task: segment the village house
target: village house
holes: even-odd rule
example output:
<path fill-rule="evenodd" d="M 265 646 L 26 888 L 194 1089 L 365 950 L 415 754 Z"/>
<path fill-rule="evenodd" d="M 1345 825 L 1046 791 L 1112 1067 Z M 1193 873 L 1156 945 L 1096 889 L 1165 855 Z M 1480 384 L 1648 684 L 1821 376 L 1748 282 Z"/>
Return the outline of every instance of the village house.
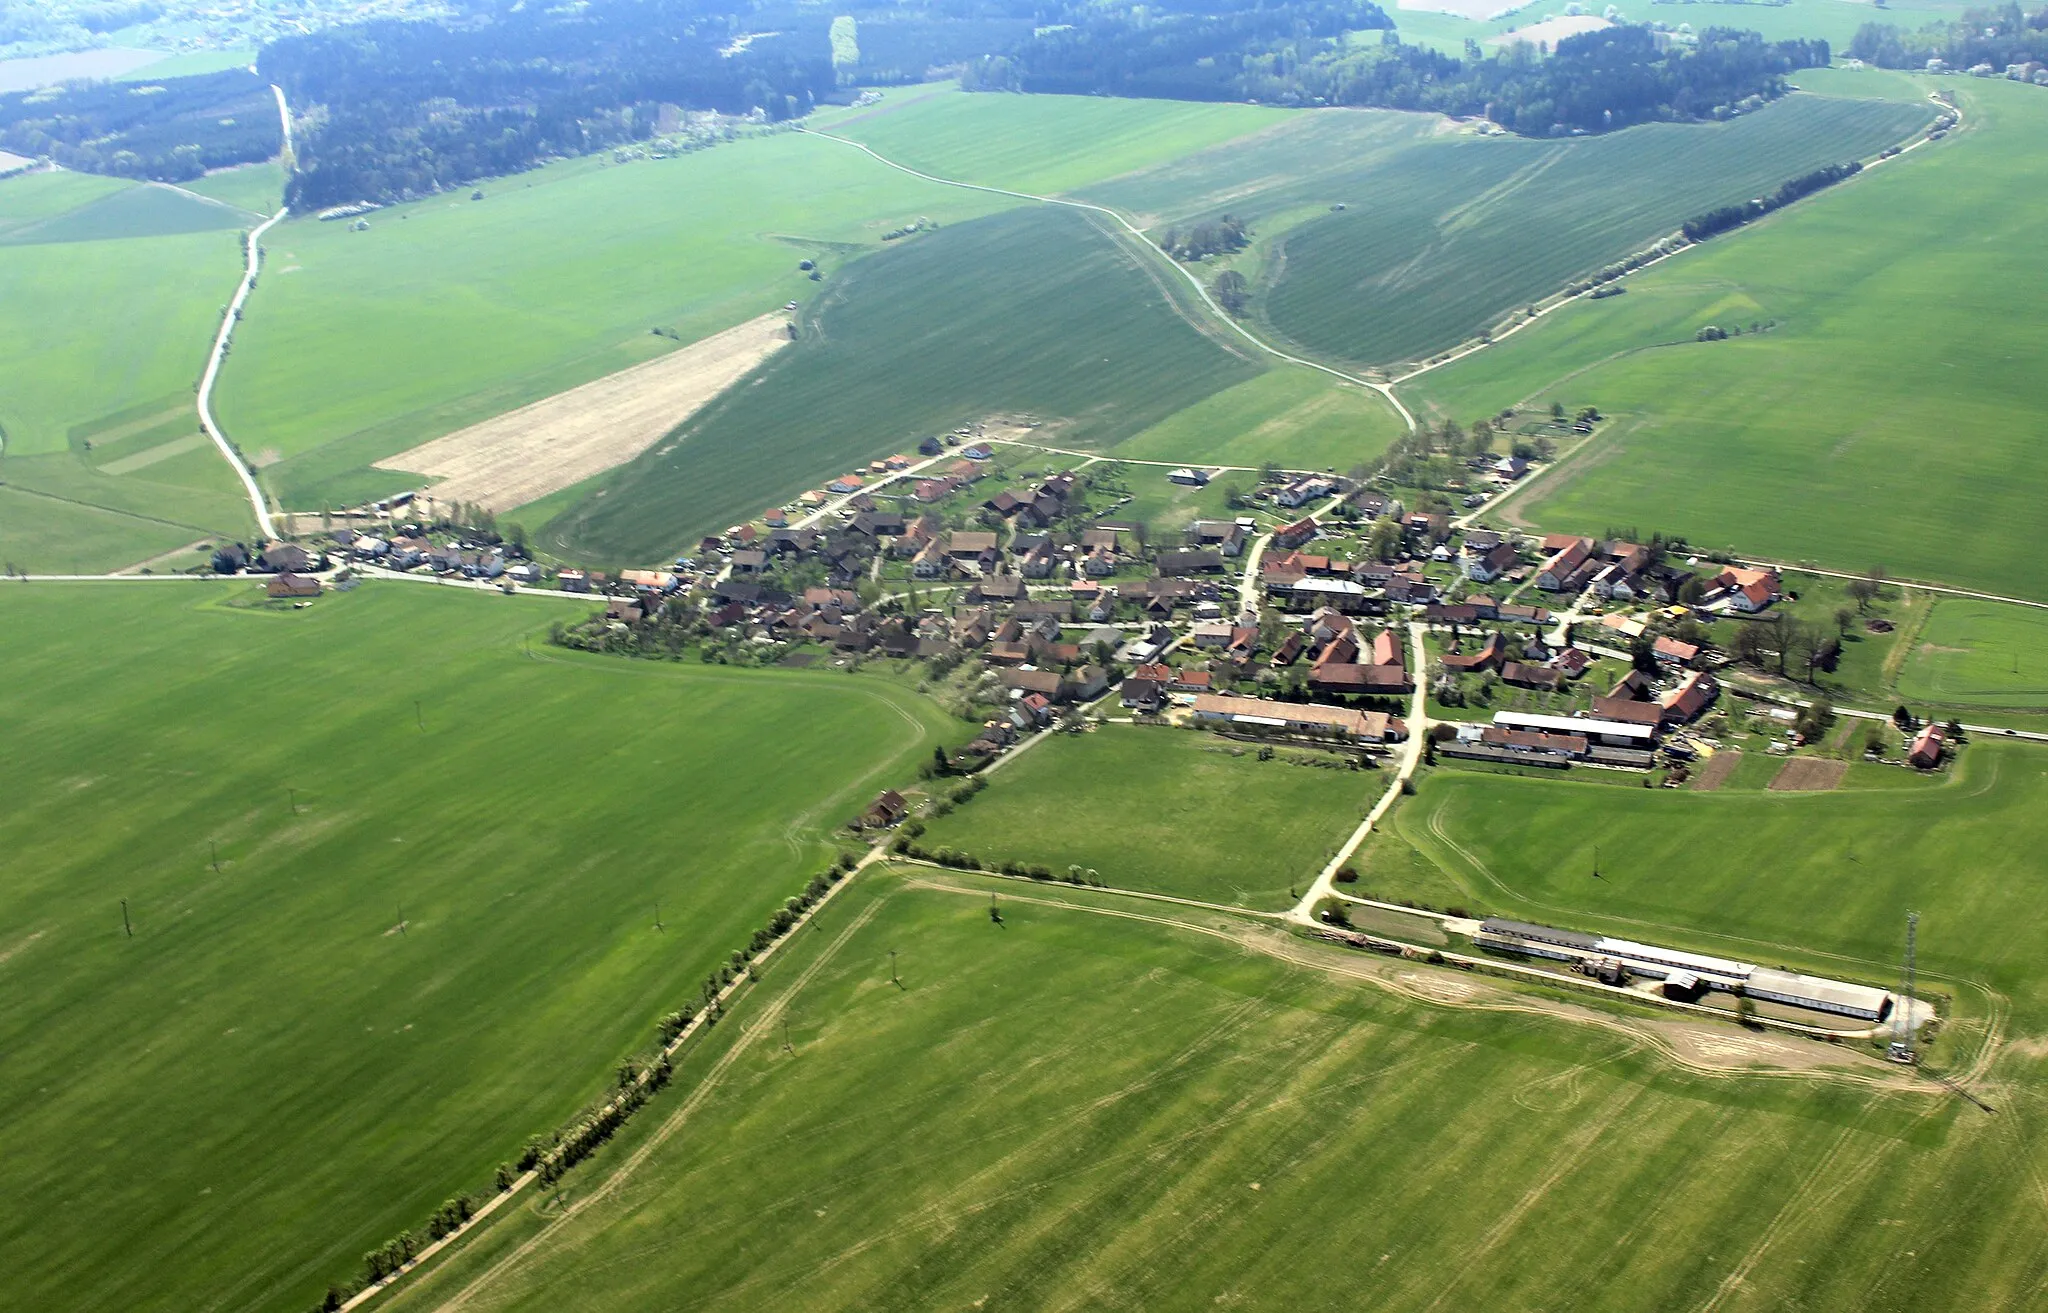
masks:
<path fill-rule="evenodd" d="M 1309 516 L 1275 530 L 1273 537 L 1273 545 L 1283 550 L 1291 550 L 1298 547 L 1316 537 L 1320 527 L 1314 517 Z"/>
<path fill-rule="evenodd" d="M 1537 586 L 1544 591 L 1555 592 L 1578 591 L 1592 575 L 1589 561 L 1593 544 L 1591 540 L 1583 537 L 1552 535 L 1545 542 L 1546 550 L 1552 552 L 1540 568 L 1536 578 Z"/>
<path fill-rule="evenodd" d="M 1918 732 L 1909 749 L 1908 762 L 1917 769 L 1933 769 L 1940 764 L 1943 749 L 1947 741 L 1947 731 L 1945 726 L 1930 719 Z"/>
<path fill-rule="evenodd" d="M 909 813 L 908 805 L 900 793 L 893 790 L 885 790 L 876 798 L 857 823 L 857 828 L 883 828 L 897 824 Z"/>
<path fill-rule="evenodd" d="M 1663 720 L 1666 724 L 1685 724 L 1697 719 L 1717 697 L 1719 686 L 1712 676 L 1702 672 L 1690 672 L 1679 685 L 1666 693 L 1658 700 Z"/>
<path fill-rule="evenodd" d="M 1194 699 L 1193 712 L 1194 720 L 1247 727 L 1259 727 L 1368 743 L 1393 743 L 1406 738 L 1405 723 L 1382 712 L 1368 712 L 1320 704 L 1289 703 L 1216 694 L 1201 694 Z"/>
<path fill-rule="evenodd" d="M 282 572 L 271 578 L 266 585 L 267 596 L 273 599 L 291 599 L 317 597 L 322 589 L 317 579 L 289 572 Z"/>
<path fill-rule="evenodd" d="M 1465 570 L 1469 580 L 1481 583 L 1490 583 L 1515 566 L 1518 558 L 1513 548 L 1504 544 L 1497 544 L 1484 553 L 1468 557 Z"/>
<path fill-rule="evenodd" d="M 1310 475 L 1297 478 L 1284 485 L 1275 495 L 1274 500 L 1283 507 L 1294 508 L 1331 494 L 1336 486 L 1332 479 L 1317 475 Z"/>
<path fill-rule="evenodd" d="M 1713 580 L 1713 585 L 1723 593 L 1731 609 L 1750 614 L 1765 610 L 1782 595 L 1782 582 L 1775 569 L 1758 569 L 1730 566 L 1724 568 Z"/>
<path fill-rule="evenodd" d="M 1241 554 L 1249 535 L 1244 525 L 1235 521 L 1221 520 L 1201 520 L 1191 525 L 1188 531 L 1188 540 L 1193 547 L 1214 549 L 1223 558 L 1235 558 Z"/>
<path fill-rule="evenodd" d="M 1506 645 L 1504 636 L 1497 631 L 1489 633 L 1480 647 L 1472 653 L 1447 653 L 1440 659 L 1445 670 L 1450 673 L 1479 673 L 1498 668 L 1505 657 Z"/>

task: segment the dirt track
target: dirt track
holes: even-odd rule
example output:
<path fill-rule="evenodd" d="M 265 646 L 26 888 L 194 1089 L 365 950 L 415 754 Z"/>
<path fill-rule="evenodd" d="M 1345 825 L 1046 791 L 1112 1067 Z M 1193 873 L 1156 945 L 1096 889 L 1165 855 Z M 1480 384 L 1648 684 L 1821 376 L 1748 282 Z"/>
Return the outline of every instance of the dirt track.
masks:
<path fill-rule="evenodd" d="M 526 504 L 631 460 L 790 340 L 780 312 L 764 315 L 663 356 L 436 439 L 375 463 L 377 468 L 417 473 L 436 479 L 432 494 L 437 500 L 476 503 L 500 512 Z"/>

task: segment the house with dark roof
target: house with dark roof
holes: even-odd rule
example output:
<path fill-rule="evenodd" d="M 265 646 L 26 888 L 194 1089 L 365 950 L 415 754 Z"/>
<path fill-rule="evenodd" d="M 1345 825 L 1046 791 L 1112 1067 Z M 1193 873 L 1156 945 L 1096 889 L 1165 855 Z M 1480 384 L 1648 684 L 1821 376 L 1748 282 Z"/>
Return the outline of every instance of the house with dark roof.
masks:
<path fill-rule="evenodd" d="M 282 572 L 271 578 L 266 585 L 267 595 L 274 599 L 291 599 L 317 597 L 322 589 L 317 579 L 289 572 Z"/>
<path fill-rule="evenodd" d="M 1564 543 L 1544 562 L 1537 575 L 1537 586 L 1545 591 L 1558 592 L 1567 590 L 1587 564 L 1591 555 L 1592 541 L 1582 537 L 1566 536 Z"/>
<path fill-rule="evenodd" d="M 877 796 L 857 822 L 857 828 L 883 828 L 895 825 L 907 815 L 909 810 L 908 804 L 901 794 L 893 790 L 885 790 Z"/>

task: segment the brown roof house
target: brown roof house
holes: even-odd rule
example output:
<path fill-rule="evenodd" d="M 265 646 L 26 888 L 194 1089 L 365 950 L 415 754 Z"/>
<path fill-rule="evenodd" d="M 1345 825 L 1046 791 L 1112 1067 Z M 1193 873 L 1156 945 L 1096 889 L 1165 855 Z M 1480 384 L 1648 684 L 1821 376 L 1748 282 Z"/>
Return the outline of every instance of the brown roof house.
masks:
<path fill-rule="evenodd" d="M 856 828 L 884 828 L 895 825 L 908 814 L 909 808 L 901 794 L 893 790 L 884 790 L 877 797 L 856 823 Z"/>

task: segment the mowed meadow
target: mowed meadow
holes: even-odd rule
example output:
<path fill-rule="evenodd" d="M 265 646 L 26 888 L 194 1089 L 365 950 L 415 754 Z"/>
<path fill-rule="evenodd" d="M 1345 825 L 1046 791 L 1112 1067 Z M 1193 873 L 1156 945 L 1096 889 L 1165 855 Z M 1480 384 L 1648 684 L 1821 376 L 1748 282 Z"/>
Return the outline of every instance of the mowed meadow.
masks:
<path fill-rule="evenodd" d="M 2032 364 L 2048 352 L 2048 265 L 2018 255 L 2042 243 L 2048 211 L 2048 99 L 2017 83 L 1944 81 L 1966 112 L 1962 129 L 1753 225 L 1628 279 L 1628 295 L 1569 306 L 1504 343 L 1425 377 L 1407 390 L 1431 412 L 1465 421 L 1512 404 L 1596 404 L 1617 422 L 1518 503 L 1513 513 L 1546 529 L 1598 533 L 1612 524 L 1682 536 L 1699 545 L 1859 571 L 1880 564 L 1893 575 L 2036 599 L 2048 598 L 2032 563 L 2048 546 L 2040 505 L 2048 493 L 2048 460 L 2035 436 L 2048 412 L 2048 381 Z M 1706 324 L 1745 330 L 1723 342 L 1694 341 Z M 1939 530 L 1920 530 L 1914 518 L 1932 516 Z"/>
<path fill-rule="evenodd" d="M 1903 660 L 1896 688 L 1901 696 L 1932 704 L 2033 711 L 2048 709 L 2048 611 L 1965 598 L 1940 598 Z"/>
<path fill-rule="evenodd" d="M 360 1270 L 359 1258 L 461 1190 L 487 1191 L 494 1167 L 604 1091 L 620 1058 L 651 1043 L 658 1016 L 697 997 L 699 983 L 834 855 L 823 836 L 962 729 L 903 687 L 848 675 L 628 663 L 565 653 L 542 642 L 548 622 L 584 606 L 398 583 L 371 584 L 300 610 L 269 610 L 256 583 L 13 584 L 0 591 L 0 793 L 0 1130 L 0 1190 L 19 1204 L 0 1215 L 0 1304 L 25 1309 L 302 1309 Z"/>
<path fill-rule="evenodd" d="M 239 231 L 258 222 L 247 212 L 167 188 L 61 171 L 0 179 L 0 359 L 8 362 L 0 406 L 0 561 L 19 571 L 54 573 L 122 568 L 210 535 L 239 536 L 251 522 L 229 470 L 200 435 L 192 393 L 239 266 Z"/>
<path fill-rule="evenodd" d="M 914 448 L 919 438 L 996 415 L 1028 415 L 1046 422 L 1038 439 L 1067 447 L 1105 448 L 1266 369 L 1262 359 L 1192 308 L 1169 270 L 1104 227 L 1105 221 L 1068 208 L 1032 206 L 915 237 L 852 265 L 805 314 L 800 339 L 549 524 L 544 536 L 559 551 L 620 560 L 655 560 L 871 459 Z"/>
<path fill-rule="evenodd" d="M 1222 1307 L 1812 1310 L 2029 1308 L 2048 1261 L 2032 1175 L 2043 1169 L 2039 1093 L 2018 1095 L 1991 1118 L 1933 1088 L 1877 1088 L 1800 1071 L 1745 1075 L 1680 1068 L 1637 1033 L 1553 1017 L 1530 999 L 1297 941 L 1231 917 L 1069 893 L 874 873 L 849 890 L 749 1002 L 754 1028 L 721 1027 L 691 1062 L 677 1095 L 642 1118 L 551 1206 L 512 1214 L 398 1293 L 393 1310 L 484 1310 Z M 1416 993 L 1434 982 L 1476 1005 L 1445 1008 Z"/>

